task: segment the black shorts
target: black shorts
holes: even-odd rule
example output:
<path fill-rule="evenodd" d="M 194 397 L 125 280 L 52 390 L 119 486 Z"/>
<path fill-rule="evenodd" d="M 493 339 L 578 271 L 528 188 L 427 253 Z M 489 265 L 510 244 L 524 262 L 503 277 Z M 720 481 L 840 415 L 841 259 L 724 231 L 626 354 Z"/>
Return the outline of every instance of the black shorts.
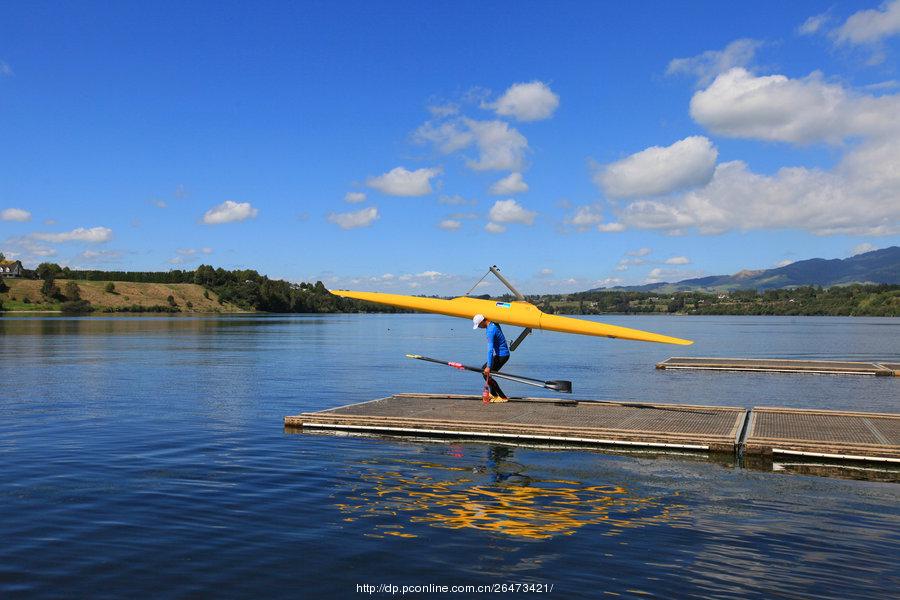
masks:
<path fill-rule="evenodd" d="M 499 371 L 502 367 L 509 359 L 511 355 L 506 355 L 502 356 L 498 355 L 493 355 L 491 362 L 491 371 Z M 482 364 L 482 370 L 487 367 L 487 363 Z"/>

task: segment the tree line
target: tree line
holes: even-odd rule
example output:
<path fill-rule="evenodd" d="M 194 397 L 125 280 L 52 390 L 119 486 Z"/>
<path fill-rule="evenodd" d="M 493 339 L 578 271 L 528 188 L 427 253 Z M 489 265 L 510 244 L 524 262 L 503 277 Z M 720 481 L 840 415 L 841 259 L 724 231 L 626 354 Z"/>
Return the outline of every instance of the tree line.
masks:
<path fill-rule="evenodd" d="M 585 315 L 611 313 L 635 314 L 644 313 L 658 313 L 712 315 L 882 316 L 900 316 L 900 285 L 880 284 L 853 284 L 826 288 L 815 286 L 805 286 L 762 291 L 750 289 L 721 292 L 689 291 L 670 293 L 627 291 L 597 291 L 568 294 L 535 296 L 528 299 L 546 311 Z"/>
<path fill-rule="evenodd" d="M 611 290 L 549 295 L 532 295 L 527 299 L 546 312 L 582 315 L 613 313 L 629 314 L 656 313 L 711 315 L 819 315 L 900 316 L 900 285 L 854 285 L 827 287 L 808 286 L 764 291 L 738 290 L 723 292 L 690 291 L 670 293 Z M 329 293 L 321 281 L 296 283 L 273 279 L 249 269 L 227 270 L 202 264 L 194 270 L 176 270 L 165 272 L 74 270 L 51 263 L 43 263 L 25 275 L 44 280 L 40 291 L 46 298 L 63 302 L 63 309 L 74 313 L 93 309 L 81 298 L 74 280 L 105 281 L 123 281 L 143 283 L 195 283 L 217 294 L 220 300 L 250 311 L 294 313 L 403 312 L 409 311 L 335 296 Z M 167 305 L 155 307 L 128 306 L 127 310 L 151 310 L 179 312 L 171 299 Z M 57 278 L 69 280 L 63 291 L 55 282 Z M 0 279 L 0 293 L 5 285 Z M 513 300 L 508 296 L 501 299 Z"/>

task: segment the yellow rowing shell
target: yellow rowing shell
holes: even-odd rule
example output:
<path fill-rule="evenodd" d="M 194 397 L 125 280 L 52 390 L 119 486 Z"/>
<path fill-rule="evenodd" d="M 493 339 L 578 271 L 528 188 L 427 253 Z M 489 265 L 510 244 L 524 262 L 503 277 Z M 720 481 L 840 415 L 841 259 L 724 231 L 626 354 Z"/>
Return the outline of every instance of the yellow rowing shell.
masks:
<path fill-rule="evenodd" d="M 546 314 L 532 304 L 524 301 L 503 302 L 467 297 L 458 297 L 449 300 L 373 292 L 364 292 L 344 290 L 330 290 L 334 295 L 414 310 L 418 311 L 471 319 L 475 314 L 480 314 L 497 323 L 558 332 L 651 342 L 685 345 L 691 345 L 694 341 L 624 327 L 567 317 Z"/>

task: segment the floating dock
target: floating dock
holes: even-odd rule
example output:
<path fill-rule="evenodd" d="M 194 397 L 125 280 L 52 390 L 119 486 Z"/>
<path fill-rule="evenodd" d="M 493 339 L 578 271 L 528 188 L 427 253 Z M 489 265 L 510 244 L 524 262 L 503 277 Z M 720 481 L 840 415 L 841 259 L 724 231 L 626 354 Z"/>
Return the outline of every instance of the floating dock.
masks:
<path fill-rule="evenodd" d="M 657 364 L 655 368 L 663 370 L 674 369 L 762 372 L 858 375 L 885 376 L 900 376 L 900 363 L 808 360 L 774 359 L 721 358 L 705 357 L 672 357 Z"/>
<path fill-rule="evenodd" d="M 516 398 L 506 403 L 483 404 L 480 396 L 408 393 L 284 418 L 285 428 L 301 428 L 304 432 L 335 431 L 375 434 L 600 447 L 659 449 L 769 457 L 777 455 L 900 464 L 900 414 L 843 412 L 778 408 L 744 408 L 650 403 L 565 400 L 552 398 Z"/>
<path fill-rule="evenodd" d="M 848 412 L 778 408 L 755 408 L 751 411 L 743 448 L 744 454 L 787 455 L 842 460 L 862 460 L 900 463 L 900 414 Z"/>
<path fill-rule="evenodd" d="M 509 402 L 484 404 L 480 396 L 421 394 L 398 394 L 387 398 L 284 418 L 285 426 L 394 434 L 443 436 L 484 439 L 496 439 L 604 446 L 631 446 L 717 452 L 733 452 L 746 418 L 746 411 L 738 408 L 621 402 L 585 402 L 544 398 L 513 399 Z"/>

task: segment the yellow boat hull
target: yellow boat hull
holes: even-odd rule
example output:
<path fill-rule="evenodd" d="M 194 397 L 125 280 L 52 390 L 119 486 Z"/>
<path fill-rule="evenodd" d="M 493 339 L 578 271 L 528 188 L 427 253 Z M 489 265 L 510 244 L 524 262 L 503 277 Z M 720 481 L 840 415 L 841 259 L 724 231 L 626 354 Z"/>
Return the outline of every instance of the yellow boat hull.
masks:
<path fill-rule="evenodd" d="M 531 303 L 521 301 L 503 302 L 466 297 L 458 297 L 449 300 L 373 292 L 364 292 L 344 290 L 330 290 L 333 295 L 424 312 L 471 319 L 475 314 L 481 314 L 494 322 L 535 329 L 593 336 L 682 345 L 691 345 L 694 341 L 629 328 L 562 316 L 546 314 Z"/>

